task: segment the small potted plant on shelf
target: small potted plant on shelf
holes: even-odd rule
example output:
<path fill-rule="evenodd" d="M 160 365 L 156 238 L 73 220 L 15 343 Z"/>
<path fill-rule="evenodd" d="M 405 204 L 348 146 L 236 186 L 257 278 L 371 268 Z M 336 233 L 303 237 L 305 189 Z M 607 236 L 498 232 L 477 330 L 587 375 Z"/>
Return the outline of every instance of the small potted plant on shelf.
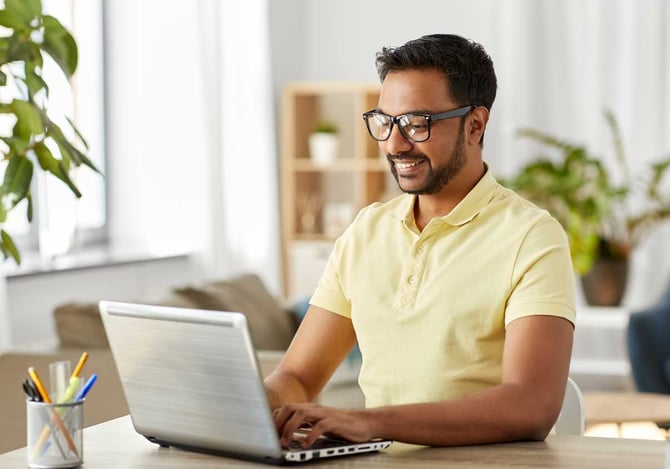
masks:
<path fill-rule="evenodd" d="M 309 137 L 309 145 L 310 157 L 314 164 L 318 166 L 326 166 L 330 164 L 336 159 L 339 147 L 339 142 L 338 127 L 333 122 L 324 120 L 317 123 L 313 133 Z"/>
<path fill-rule="evenodd" d="M 500 181 L 551 212 L 563 226 L 568 235 L 573 263 L 576 272 L 581 278 L 586 300 L 593 305 L 610 306 L 619 305 L 626 287 L 629 254 L 651 231 L 670 216 L 670 194 L 663 194 L 660 189 L 663 178 L 670 166 L 670 155 L 660 161 L 651 164 L 646 174 L 633 176 L 626 159 L 619 127 L 613 113 L 605 111 L 605 118 L 612 135 L 617 164 L 623 177 L 623 183 L 614 183 L 607 169 L 600 160 L 589 153 L 586 148 L 533 129 L 520 129 L 519 135 L 534 140 L 559 151 L 563 158 L 556 162 L 547 156 L 542 156 L 523 167 L 513 179 Z M 631 208 L 633 199 L 636 203 L 643 202 L 638 210 Z"/>

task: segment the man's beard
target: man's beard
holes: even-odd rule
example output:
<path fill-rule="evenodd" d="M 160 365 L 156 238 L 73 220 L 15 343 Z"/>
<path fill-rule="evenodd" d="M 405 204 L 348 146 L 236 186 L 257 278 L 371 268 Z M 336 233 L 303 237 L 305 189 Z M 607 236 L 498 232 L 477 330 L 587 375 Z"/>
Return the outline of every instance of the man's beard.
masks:
<path fill-rule="evenodd" d="M 464 120 L 462 120 L 460 127 L 457 141 L 454 149 L 448 161 L 442 165 L 435 168 L 429 167 L 428 179 L 423 187 L 410 190 L 406 190 L 401 186 L 395 166 L 392 155 L 387 155 L 387 159 L 391 162 L 391 171 L 400 189 L 405 193 L 421 195 L 428 195 L 438 193 L 453 179 L 459 174 L 465 165 L 466 161 L 464 146 Z M 403 154 L 407 159 L 423 159 L 429 162 L 428 158 L 424 154 L 416 153 Z"/>

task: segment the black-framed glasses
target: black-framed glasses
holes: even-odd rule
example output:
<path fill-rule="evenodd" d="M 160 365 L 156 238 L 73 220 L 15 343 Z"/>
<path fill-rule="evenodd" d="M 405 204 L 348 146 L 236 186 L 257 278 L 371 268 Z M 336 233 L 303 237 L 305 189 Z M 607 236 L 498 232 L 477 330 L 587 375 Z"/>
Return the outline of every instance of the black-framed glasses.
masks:
<path fill-rule="evenodd" d="M 402 136 L 409 141 L 416 143 L 424 142 L 430 138 L 431 122 L 436 121 L 463 116 L 476 106 L 472 105 L 468 105 L 459 108 L 444 112 L 435 114 L 413 113 L 404 114 L 396 116 L 390 116 L 374 110 L 366 112 L 363 115 L 369 133 L 372 138 L 377 141 L 386 141 L 390 137 L 394 124 L 397 124 Z"/>

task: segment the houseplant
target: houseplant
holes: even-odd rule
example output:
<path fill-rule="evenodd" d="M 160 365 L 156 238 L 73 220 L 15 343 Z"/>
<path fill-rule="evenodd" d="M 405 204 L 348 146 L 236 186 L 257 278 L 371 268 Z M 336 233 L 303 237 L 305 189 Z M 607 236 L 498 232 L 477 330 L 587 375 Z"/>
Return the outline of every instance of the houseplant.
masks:
<path fill-rule="evenodd" d="M 323 120 L 318 122 L 313 132 L 309 137 L 308 141 L 309 145 L 310 156 L 315 165 L 320 166 L 326 166 L 332 163 L 336 158 L 339 146 L 338 128 L 336 124 L 330 121 Z"/>
<path fill-rule="evenodd" d="M 651 164 L 645 174 L 633 175 L 626 157 L 619 127 L 612 111 L 606 110 L 604 116 L 612 137 L 616 164 L 623 181 L 615 182 L 606 166 L 585 147 L 534 129 L 521 129 L 519 135 L 536 141 L 558 151 L 561 156 L 559 161 L 543 155 L 523 167 L 513 179 L 502 182 L 551 212 L 563 226 L 569 238 L 572 259 L 576 273 L 581 276 L 589 303 L 614 305 L 620 302 L 626 282 L 628 259 L 631 251 L 661 222 L 670 217 L 670 194 L 663 194 L 660 189 L 663 178 L 670 166 L 670 155 L 658 162 Z M 598 299 L 592 296 L 599 293 L 606 297 Z M 607 276 L 607 286 L 599 282 Z"/>
<path fill-rule="evenodd" d="M 4 176 L 0 190 L 0 250 L 6 258 L 11 257 L 20 264 L 20 254 L 10 234 L 1 227 L 7 221 L 7 216 L 21 201 L 26 200 L 26 217 L 32 222 L 32 205 L 31 184 L 35 166 L 61 180 L 66 184 L 76 197 L 82 196 L 72 178 L 72 168 L 82 165 L 98 171 L 86 155 L 87 144 L 71 120 L 66 117 L 68 127 L 63 129 L 49 116 L 49 87 L 44 78 L 43 67 L 45 59 L 52 58 L 69 80 L 76 71 L 78 60 L 78 51 L 75 39 L 56 18 L 44 14 L 41 0 L 5 0 L 4 8 L 0 10 L 0 24 L 4 29 L 0 33 L 0 113 L 8 125 L 0 127 L 10 129 L 0 135 L 0 152 L 3 158 Z"/>

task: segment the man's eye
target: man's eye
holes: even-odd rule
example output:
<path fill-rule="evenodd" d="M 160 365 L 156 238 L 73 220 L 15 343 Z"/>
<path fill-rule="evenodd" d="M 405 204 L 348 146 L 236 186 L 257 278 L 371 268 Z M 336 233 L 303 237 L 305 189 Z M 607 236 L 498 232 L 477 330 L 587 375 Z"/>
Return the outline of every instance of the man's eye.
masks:
<path fill-rule="evenodd" d="M 428 127 L 427 123 L 410 123 L 409 125 L 405 126 L 405 131 L 411 136 L 422 134 L 424 134 L 428 131 Z"/>

